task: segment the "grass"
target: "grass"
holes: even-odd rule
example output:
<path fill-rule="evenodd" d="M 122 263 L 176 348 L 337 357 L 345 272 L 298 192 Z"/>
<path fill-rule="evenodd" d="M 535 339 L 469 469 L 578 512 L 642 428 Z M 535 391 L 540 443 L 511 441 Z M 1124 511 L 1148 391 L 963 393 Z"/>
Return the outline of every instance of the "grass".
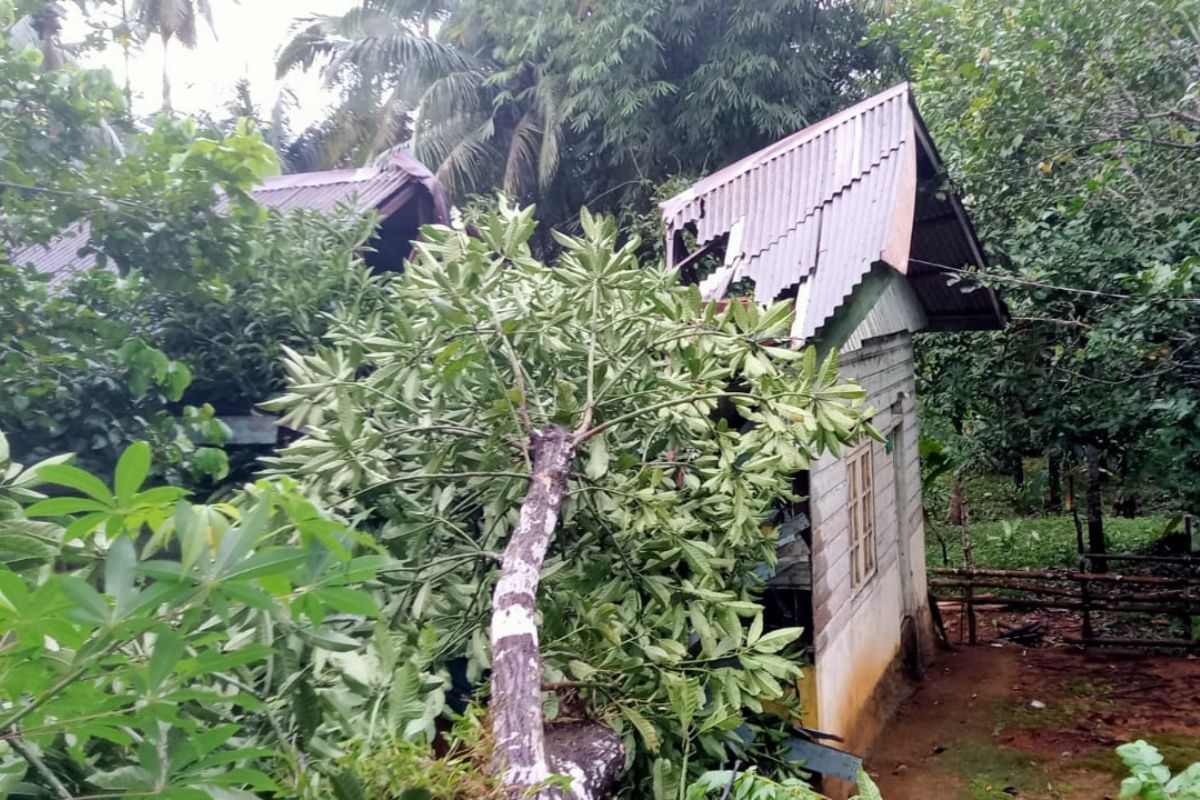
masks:
<path fill-rule="evenodd" d="M 1018 491 L 1009 475 L 973 474 L 963 477 L 976 565 L 983 568 L 1010 569 L 1069 567 L 1076 565 L 1076 530 L 1070 513 L 1047 515 L 1040 510 L 1047 480 L 1044 459 L 1026 459 L 1026 488 Z M 1144 550 L 1161 537 L 1172 519 L 1169 500 L 1153 487 L 1135 487 L 1147 515 L 1131 519 L 1107 515 L 1104 521 L 1107 542 L 1111 552 L 1138 552 Z M 945 474 L 926 493 L 926 557 L 929 566 L 943 566 L 943 551 L 951 566 L 962 566 L 961 528 L 944 522 L 952 478 Z M 1105 508 L 1110 509 L 1122 487 L 1109 485 L 1105 490 Z M 1078 490 L 1082 495 L 1082 483 L 1077 481 Z"/>
<path fill-rule="evenodd" d="M 1200 736 L 1162 733 L 1145 735 L 1131 732 L 1130 740 L 1143 739 L 1158 749 L 1164 758 L 1164 764 L 1174 773 L 1178 773 L 1195 763 L 1200 763 Z M 1075 759 L 1073 763 L 1084 769 L 1111 774 L 1116 778 L 1123 778 L 1127 773 L 1127 769 L 1116 752 L 1106 750 L 1085 755 Z"/>
<path fill-rule="evenodd" d="M 1077 562 L 1076 530 L 1072 519 L 1067 516 L 1034 516 L 974 524 L 970 528 L 975 560 L 977 567 L 1001 569 L 1014 569 L 1074 566 Z M 1132 519 L 1110 518 L 1105 520 L 1106 541 L 1111 552 L 1137 552 L 1145 549 L 1160 537 L 1171 520 L 1165 516 L 1149 516 Z M 927 561 L 930 566 L 942 566 L 942 544 L 944 540 L 951 567 L 962 565 L 961 528 L 934 521 L 927 528 Z"/>
<path fill-rule="evenodd" d="M 1110 686 L 1079 681 L 1069 681 L 1062 686 L 1063 694 L 1050 693 L 1041 700 L 1046 706 L 1039 709 L 1022 700 L 1008 698 L 1001 700 L 996 709 L 994 735 L 998 735 L 1010 728 L 1026 731 L 1043 731 L 1071 727 L 1076 720 L 1083 719 L 1095 711 L 1111 707 L 1113 703 L 1108 697 L 1112 690 Z"/>
<path fill-rule="evenodd" d="M 992 742 L 968 738 L 951 745 L 941 757 L 954 773 L 962 779 L 964 785 L 960 796 L 962 800 L 1010 800 L 1015 789 L 1017 796 L 1028 796 L 1053 791 L 1043 760 L 1039 756 L 1000 746 Z"/>

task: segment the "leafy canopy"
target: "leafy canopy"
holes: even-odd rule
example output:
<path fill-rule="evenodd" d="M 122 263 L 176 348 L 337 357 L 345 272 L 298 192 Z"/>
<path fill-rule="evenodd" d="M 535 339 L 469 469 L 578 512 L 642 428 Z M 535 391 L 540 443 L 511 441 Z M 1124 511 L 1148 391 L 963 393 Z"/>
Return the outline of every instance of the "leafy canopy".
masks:
<path fill-rule="evenodd" d="M 581 237 L 557 235 L 564 254 L 551 266 L 532 257 L 533 211 L 503 204 L 476 219 L 474 236 L 462 225 L 429 228 L 403 276 L 381 279 L 387 300 L 369 312 L 340 316 L 330 333 L 332 346 L 313 355 L 291 354 L 289 391 L 270 405 L 307 435 L 284 449 L 271 464 L 342 513 L 357 517 L 399 561 L 383 610 L 411 652 L 431 630 L 431 668 L 444 675 L 456 663 L 477 683 L 488 667 L 489 603 L 497 562 L 527 487 L 527 431 L 552 423 L 592 431 L 573 468 L 561 520 L 543 571 L 538 606 L 546 682 L 571 681 L 571 696 L 549 701 L 607 720 L 623 735 L 636 768 L 628 787 L 653 784 L 656 798 L 674 796 L 684 776 L 767 747 L 766 731 L 795 713 L 796 659 L 784 656 L 800 630 L 765 631 L 755 569 L 776 559 L 772 521 L 791 513 L 792 479 L 818 453 L 872 432 L 860 387 L 837 383 L 835 355 L 818 365 L 814 352 L 788 347 L 789 307 L 733 303 L 719 310 L 664 270 L 638 267 L 636 240 L 621 243 L 613 221 L 584 213 Z"/>
<path fill-rule="evenodd" d="M 333 611 L 375 617 L 375 601 L 361 588 L 386 561 L 378 556 L 350 557 L 351 535 L 345 525 L 315 508 L 287 483 L 256 483 L 233 503 L 193 504 L 178 487 L 143 487 L 151 468 L 151 447 L 140 441 L 123 452 L 110 484 L 58 457 L 27 468 L 10 461 L 5 438 L 0 434 L 0 626 L 5 632 L 0 655 L 0 796 L 51 793 L 60 798 L 97 795 L 248 799 L 260 792 L 302 793 L 311 781 L 303 750 L 311 733 L 302 710 L 290 707 L 301 663 L 347 646 L 324 622 Z"/>
<path fill-rule="evenodd" d="M 1199 220 L 1191 186 L 1200 158 L 1200 95 L 1197 90 L 1200 11 L 1193 2 L 1030 0 L 1004 4 L 938 0 L 902 2 L 877 29 L 879 39 L 898 48 L 933 133 L 964 193 L 997 269 L 1014 318 L 1008 332 L 925 342 L 919 390 L 936 426 L 971 428 L 985 449 L 1000 454 L 1017 448 L 1099 453 L 1119 472 L 1152 475 L 1196 505 L 1196 366 L 1197 280 Z"/>

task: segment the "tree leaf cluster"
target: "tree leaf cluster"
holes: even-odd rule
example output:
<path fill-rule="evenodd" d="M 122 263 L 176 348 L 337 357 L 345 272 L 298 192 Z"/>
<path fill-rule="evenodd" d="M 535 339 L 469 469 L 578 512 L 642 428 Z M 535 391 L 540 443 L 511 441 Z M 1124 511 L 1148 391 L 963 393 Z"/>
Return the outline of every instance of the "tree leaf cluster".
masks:
<path fill-rule="evenodd" d="M 259 482 L 230 503 L 195 504 L 177 487 L 143 485 L 151 471 L 151 448 L 141 441 L 122 453 L 111 484 L 59 457 L 27 469 L 0 457 L 0 626 L 0 796 L 50 794 L 64 799 L 98 794 L 179 798 L 252 798 L 264 792 L 299 794 L 311 783 L 309 750 L 320 708 L 297 703 L 322 660 L 345 647 L 339 629 L 378 615 L 368 586 L 386 561 L 375 555 L 351 555 L 355 539 L 343 521 L 317 510 L 287 482 Z M 303 535 L 319 518 L 325 524 L 321 538 Z"/>
<path fill-rule="evenodd" d="M 532 256 L 533 211 L 500 201 L 471 226 L 428 227 L 406 272 L 385 282 L 386 297 L 376 308 L 339 316 L 329 333 L 330 346 L 311 354 L 288 353 L 288 391 L 268 406 L 306 434 L 269 461 L 274 472 L 298 480 L 327 505 L 357 519 L 398 562 L 382 579 L 389 587 L 382 609 L 403 652 L 420 652 L 429 637 L 428 669 L 445 677 L 460 669 L 469 688 L 485 680 L 490 664 L 487 643 L 497 562 L 527 488 L 529 434 L 551 422 L 575 431 L 579 442 L 560 522 L 542 572 L 538 619 L 545 682 L 570 688 L 546 696 L 549 719 L 582 711 L 609 722 L 623 736 L 634 770 L 626 786 L 653 785 L 655 797 L 671 797 L 702 768 L 770 748 L 768 734 L 796 714 L 797 629 L 764 630 L 757 566 L 775 561 L 774 519 L 796 503 L 791 480 L 816 454 L 873 434 L 861 387 L 838 383 L 835 354 L 823 361 L 787 341 L 792 312 L 786 303 L 766 308 L 738 301 L 719 309 L 663 271 L 639 266 L 636 240 L 622 241 L 612 220 L 583 212 L 581 236 L 555 234 L 564 254 L 549 265 Z"/>

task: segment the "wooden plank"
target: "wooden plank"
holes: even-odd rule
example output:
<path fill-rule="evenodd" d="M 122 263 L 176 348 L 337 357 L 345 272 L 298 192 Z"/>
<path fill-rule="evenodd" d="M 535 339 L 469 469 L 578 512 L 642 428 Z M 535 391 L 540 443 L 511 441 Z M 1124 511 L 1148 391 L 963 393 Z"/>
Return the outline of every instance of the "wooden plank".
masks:
<path fill-rule="evenodd" d="M 968 577 L 1000 577 L 1046 579 L 1068 581 L 1088 581 L 1104 583 L 1152 585 L 1159 586 L 1200 586 L 1200 577 L 1168 577 L 1112 574 L 1108 573 L 1086 573 L 1069 571 L 1005 570 L 981 568 L 972 569 L 952 567 L 935 567 L 930 570 L 933 574 L 940 575 Z"/>

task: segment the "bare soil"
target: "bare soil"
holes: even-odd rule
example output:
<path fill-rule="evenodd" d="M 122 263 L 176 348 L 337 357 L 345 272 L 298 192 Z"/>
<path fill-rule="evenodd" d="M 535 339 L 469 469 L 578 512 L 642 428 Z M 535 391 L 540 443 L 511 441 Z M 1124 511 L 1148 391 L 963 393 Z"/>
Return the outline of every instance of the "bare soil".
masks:
<path fill-rule="evenodd" d="M 1014 797 L 1035 800 L 1098 800 L 1116 797 L 1124 768 L 1113 751 L 1119 744 L 1141 738 L 1158 746 L 1174 771 L 1200 759 L 1200 661 L 1193 656 L 1096 653 L 1052 644 L 1030 647 L 992 640 L 973 647 L 956 644 L 954 652 L 938 654 L 921 687 L 884 732 L 865 764 L 888 800 L 1003 800 Z M 999 618 L 982 618 L 980 630 L 986 633 L 1030 618 Z"/>

